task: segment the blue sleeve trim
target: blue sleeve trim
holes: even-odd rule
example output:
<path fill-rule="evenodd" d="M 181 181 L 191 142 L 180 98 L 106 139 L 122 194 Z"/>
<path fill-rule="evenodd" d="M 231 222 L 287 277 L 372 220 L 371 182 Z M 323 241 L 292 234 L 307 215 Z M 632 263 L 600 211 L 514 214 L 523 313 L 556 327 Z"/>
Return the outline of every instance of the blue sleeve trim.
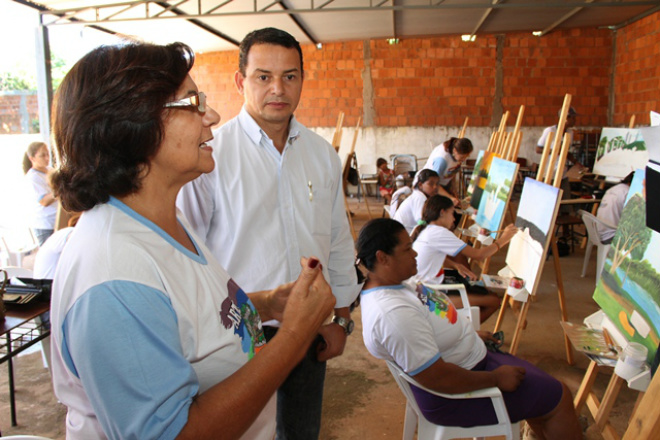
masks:
<path fill-rule="evenodd" d="M 414 377 L 416 375 L 420 373 L 428 368 L 432 365 L 439 359 L 441 358 L 440 352 L 434 356 L 428 361 L 418 368 L 414 370 L 407 373 L 409 375 Z"/>
<path fill-rule="evenodd" d="M 464 243 L 455 253 L 450 256 L 455 257 L 461 253 L 463 249 L 467 246 L 467 243 Z"/>
<path fill-rule="evenodd" d="M 98 420 L 108 438 L 175 438 L 187 422 L 189 408 L 199 388 L 195 372 L 188 360 L 184 357 L 181 345 L 176 314 L 168 297 L 157 289 L 138 283 L 126 281 L 111 281 L 93 287 L 83 294 L 67 313 L 62 325 L 62 355 L 67 368 L 80 379 Z"/>
<path fill-rule="evenodd" d="M 448 167 L 448 165 L 445 159 L 441 157 L 437 157 L 433 162 L 433 168 L 438 174 L 441 178 L 442 178 L 444 174 Z"/>

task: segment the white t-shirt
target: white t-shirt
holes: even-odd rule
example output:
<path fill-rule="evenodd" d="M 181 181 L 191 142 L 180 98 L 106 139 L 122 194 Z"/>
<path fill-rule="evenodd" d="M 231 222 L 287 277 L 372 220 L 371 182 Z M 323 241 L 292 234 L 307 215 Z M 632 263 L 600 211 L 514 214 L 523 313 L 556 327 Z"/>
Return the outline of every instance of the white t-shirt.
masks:
<path fill-rule="evenodd" d="M 426 163 L 422 169 L 430 169 L 436 171 L 440 177 L 439 184 L 443 186 L 447 186 L 459 171 L 462 163 L 456 161 L 451 154 L 445 150 L 444 144 L 440 144 L 434 148 Z M 416 183 L 416 178 L 414 184 Z"/>
<path fill-rule="evenodd" d="M 54 229 L 58 203 L 54 202 L 47 206 L 40 205 L 40 201 L 47 195 L 53 192 L 48 182 L 47 174 L 30 167 L 25 176 L 27 182 L 30 201 L 30 206 L 33 214 L 30 226 L 35 229 Z"/>
<path fill-rule="evenodd" d="M 597 217 L 615 226 L 618 225 L 628 192 L 630 187 L 626 184 L 620 183 L 607 190 L 604 195 L 597 211 Z M 597 226 L 601 241 L 611 240 L 614 236 L 617 228 L 612 229 L 602 225 L 597 225 Z"/>
<path fill-rule="evenodd" d="M 423 206 L 427 199 L 427 196 L 422 191 L 415 189 L 410 196 L 406 198 L 395 212 L 394 219 L 402 223 L 409 235 L 417 225 L 418 222 L 421 218 Z"/>
<path fill-rule="evenodd" d="M 444 273 L 440 273 L 447 255 L 455 257 L 468 245 L 461 240 L 453 233 L 446 228 L 433 224 L 428 224 L 413 243 L 413 248 L 417 253 L 417 266 L 418 272 L 415 278 L 419 280 L 433 284 L 441 284 L 444 278 Z"/>
<path fill-rule="evenodd" d="M 227 378 L 245 364 L 265 343 L 260 318 L 252 303 L 191 230 L 180 214 L 179 219 L 195 245 L 198 254 L 192 253 L 154 224 L 114 198 L 83 213 L 63 251 L 56 272 L 51 303 L 53 383 L 56 397 L 68 407 L 66 423 L 67 439 L 138 438 L 174 439 L 187 422 L 189 409 L 194 397 Z M 274 435 L 276 400 L 274 396 L 242 438 L 251 439 L 272 439 Z"/>
<path fill-rule="evenodd" d="M 53 279 L 60 256 L 69 237 L 74 228 L 72 227 L 67 227 L 54 232 L 40 247 L 35 257 L 33 275 L 35 279 Z"/>
<path fill-rule="evenodd" d="M 421 285 L 415 286 L 405 283 L 401 285 L 381 287 L 363 290 L 361 297 L 363 336 L 366 348 L 376 358 L 393 361 L 411 376 L 415 376 L 436 362 L 439 358 L 466 369 L 471 369 L 486 356 L 486 349 L 485 345 L 468 320 L 460 318 L 450 299 L 442 292 L 431 291 Z"/>

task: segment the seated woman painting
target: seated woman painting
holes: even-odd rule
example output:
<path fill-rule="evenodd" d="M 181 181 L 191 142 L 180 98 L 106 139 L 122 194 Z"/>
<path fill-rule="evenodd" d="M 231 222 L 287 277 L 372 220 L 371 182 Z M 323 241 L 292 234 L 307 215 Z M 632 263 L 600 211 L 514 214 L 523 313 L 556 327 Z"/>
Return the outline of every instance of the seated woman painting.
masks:
<path fill-rule="evenodd" d="M 402 223 L 405 227 L 408 233 L 412 233 L 413 229 L 417 226 L 418 222 L 421 218 L 423 206 L 427 199 L 433 195 L 437 194 L 439 178 L 437 173 L 432 170 L 427 169 L 419 171 L 413 188 L 412 194 L 402 202 L 394 215 L 394 219 Z"/>
<path fill-rule="evenodd" d="M 528 362 L 508 354 L 489 352 L 483 341 L 493 337 L 488 333 L 475 331 L 467 319 L 458 317 L 451 301 L 442 292 L 429 299 L 424 290 L 405 282 L 417 272 L 414 248 L 410 238 L 401 224 L 392 219 L 376 219 L 367 223 L 361 231 L 357 243 L 358 258 L 367 270 L 367 279 L 361 295 L 363 330 L 365 344 L 370 353 L 378 358 L 395 362 L 407 373 L 425 387 L 445 393 L 461 393 L 489 387 L 498 387 L 502 392 L 511 421 L 516 422 L 525 419 L 539 438 L 563 440 L 581 439 L 582 435 L 573 406 L 570 390 L 562 383 Z M 431 422 L 448 426 L 472 426 L 496 423 L 496 418 L 489 399 L 452 400 L 443 398 L 413 387 L 416 400 L 425 417 Z"/>
<path fill-rule="evenodd" d="M 458 238 L 452 231 L 454 227 L 454 207 L 452 199 L 439 195 L 434 195 L 427 200 L 423 208 L 421 224 L 416 227 L 411 235 L 414 249 L 417 253 L 417 280 L 433 284 L 442 284 L 445 278 L 445 265 L 456 270 L 461 277 L 473 280 L 479 278 L 466 266 L 467 258 L 477 260 L 483 260 L 495 254 L 500 248 L 508 243 L 518 230 L 513 224 L 508 226 L 493 244 L 475 249 Z M 480 308 L 481 323 L 496 312 L 500 306 L 500 299 L 496 294 L 489 292 L 484 288 L 478 288 L 467 285 L 466 287 L 470 304 Z M 449 296 L 457 308 L 463 307 L 460 297 L 453 294 Z"/>

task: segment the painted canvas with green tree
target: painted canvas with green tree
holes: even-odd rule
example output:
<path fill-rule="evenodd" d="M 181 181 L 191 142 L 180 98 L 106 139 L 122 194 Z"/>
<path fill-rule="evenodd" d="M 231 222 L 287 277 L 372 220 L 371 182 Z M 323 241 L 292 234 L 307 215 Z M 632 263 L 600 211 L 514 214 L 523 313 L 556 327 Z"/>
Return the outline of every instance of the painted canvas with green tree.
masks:
<path fill-rule="evenodd" d="M 634 170 L 644 168 L 649 159 L 649 156 L 646 144 L 639 129 L 605 127 L 602 129 L 593 167 L 594 174 L 610 177 L 622 179 Z"/>
<path fill-rule="evenodd" d="M 660 329 L 660 234 L 646 227 L 646 204 L 643 190 L 644 170 L 637 170 L 631 185 L 620 221 L 605 262 L 602 274 L 594 293 L 594 299 L 614 324 L 628 340 L 640 343 L 648 348 L 648 362 L 652 361 L 658 348 Z"/>

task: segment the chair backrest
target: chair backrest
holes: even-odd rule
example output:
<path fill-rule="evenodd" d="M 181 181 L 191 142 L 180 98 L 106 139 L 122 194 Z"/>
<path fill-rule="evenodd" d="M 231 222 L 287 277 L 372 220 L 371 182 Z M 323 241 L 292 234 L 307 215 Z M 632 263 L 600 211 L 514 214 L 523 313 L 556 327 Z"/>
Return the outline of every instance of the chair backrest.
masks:
<path fill-rule="evenodd" d="M 584 210 L 579 210 L 578 212 L 581 216 L 586 228 L 588 236 L 590 241 L 596 245 L 603 245 L 598 229 L 598 225 L 611 228 L 617 228 L 613 225 L 611 225 L 598 218 L 589 212 Z"/>
<path fill-rule="evenodd" d="M 7 272 L 8 278 L 18 277 L 33 278 L 33 271 L 25 268 L 13 266 L 7 266 L 2 268 Z"/>
<path fill-rule="evenodd" d="M 416 155 L 412 154 L 396 154 L 390 156 L 393 169 L 396 177 L 401 174 L 408 174 L 411 172 L 416 172 L 418 169 L 417 163 L 417 159 Z"/>
<path fill-rule="evenodd" d="M 425 419 L 416 401 L 410 386 L 411 384 L 431 394 L 450 399 L 461 399 L 490 398 L 497 418 L 498 423 L 494 425 L 476 426 L 468 428 L 454 427 L 445 427 L 437 425 L 432 425 L 439 431 L 432 437 L 436 439 L 490 436 L 495 435 L 503 435 L 508 439 L 519 439 L 519 423 L 511 424 L 501 392 L 498 388 L 493 387 L 460 394 L 447 394 L 428 389 L 407 374 L 393 361 L 386 361 L 387 365 L 397 384 L 407 400 L 407 404 L 414 412 L 418 419 L 418 423 L 427 425 L 432 423 Z M 417 429 L 421 432 L 429 433 L 427 429 Z M 427 437 L 420 435 L 420 440 Z M 404 436 L 406 435 L 404 427 Z"/>

